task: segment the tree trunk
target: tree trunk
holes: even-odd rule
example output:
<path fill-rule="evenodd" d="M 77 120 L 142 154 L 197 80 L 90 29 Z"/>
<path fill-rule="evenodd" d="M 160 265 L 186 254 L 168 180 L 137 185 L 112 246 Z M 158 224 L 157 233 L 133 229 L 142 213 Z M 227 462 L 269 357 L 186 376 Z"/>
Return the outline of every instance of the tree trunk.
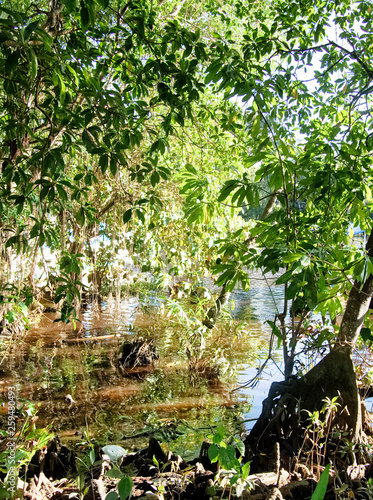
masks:
<path fill-rule="evenodd" d="M 84 242 L 86 235 L 85 226 L 81 227 L 77 224 L 74 224 L 73 237 L 74 235 L 74 241 L 70 244 L 68 252 L 71 254 L 78 254 L 83 253 L 84 246 Z M 73 306 L 75 310 L 76 316 L 78 316 L 80 311 L 81 305 L 81 301 L 78 296 L 75 296 L 73 302 Z M 78 273 L 70 273 L 71 282 L 75 283 L 77 281 L 82 279 L 82 270 Z M 82 289 L 81 285 L 75 284 L 80 294 Z"/>
<path fill-rule="evenodd" d="M 351 440 L 356 442 L 360 440 L 362 428 L 361 402 L 357 386 L 356 375 L 352 359 L 352 355 L 373 294 L 373 278 L 371 274 L 363 284 L 355 280 L 351 289 L 335 346 L 328 355 L 324 358 L 302 378 L 297 380 L 292 378 L 280 383 L 273 383 L 270 389 L 268 397 L 264 401 L 261 415 L 248 436 L 245 443 L 248 456 L 259 451 L 267 453 L 272 451 L 273 444 L 276 440 L 286 446 L 301 434 L 308 417 L 308 412 L 320 411 L 325 403 L 326 398 L 332 399 L 337 396 L 339 405 L 336 418 L 341 429 L 349 431 Z M 368 257 L 373 257 L 373 230 L 367 242 L 366 249 Z"/>
<path fill-rule="evenodd" d="M 36 289 L 34 280 L 36 267 L 39 248 L 39 238 L 37 238 L 35 242 L 35 245 L 32 252 L 32 256 L 30 266 L 28 277 L 28 281 L 31 288 L 34 296 L 36 295 Z"/>
<path fill-rule="evenodd" d="M 230 292 L 226 291 L 226 285 L 224 284 L 218 297 L 213 307 L 210 308 L 207 314 L 205 319 L 202 321 L 203 325 L 210 329 L 214 327 L 217 320 L 220 314 L 221 309 L 227 302 L 230 296 Z"/>
<path fill-rule="evenodd" d="M 67 224 L 67 214 L 65 210 L 61 210 L 60 215 L 59 213 L 60 223 L 60 228 L 61 226 L 60 232 L 61 252 L 65 252 L 66 250 L 66 244 Z"/>

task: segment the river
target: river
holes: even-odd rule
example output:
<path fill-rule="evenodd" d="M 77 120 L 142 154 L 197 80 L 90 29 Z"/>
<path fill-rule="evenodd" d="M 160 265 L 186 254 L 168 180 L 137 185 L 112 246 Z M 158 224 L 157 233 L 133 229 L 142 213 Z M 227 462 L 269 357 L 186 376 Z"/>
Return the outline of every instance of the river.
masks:
<path fill-rule="evenodd" d="M 253 281 L 249 293 L 239 290 L 233 294 L 230 304 L 232 319 L 223 321 L 219 327 L 213 329 L 206 338 L 202 356 L 191 363 L 186 354 L 193 341 L 193 323 L 187 325 L 159 312 L 159 304 L 153 295 L 123 297 L 119 304 L 104 302 L 96 309 L 91 304 L 82 313 L 78 331 L 74 331 L 73 326 L 53 322 L 54 314 L 44 314 L 38 323 L 33 325 L 22 340 L 15 343 L 0 367 L 1 381 L 0 390 L 5 393 L 8 385 L 16 386 L 18 403 L 31 402 L 38 412 L 38 426 L 48 425 L 63 441 L 72 442 L 88 438 L 119 444 L 133 450 L 145 445 L 151 435 L 167 442 L 170 449 L 188 458 L 196 455 L 203 440 L 222 422 L 229 433 L 237 435 L 248 430 L 260 413 L 262 401 L 266 396 L 271 381 L 281 379 L 280 353 L 274 355 L 275 361 L 268 364 L 257 386 L 240 387 L 255 376 L 268 351 L 270 329 L 264 321 L 274 318 L 276 307 L 280 307 L 283 292 L 281 287 L 269 286 L 268 280 L 258 276 Z M 140 337 L 153 340 L 159 358 L 155 363 L 130 377 L 123 375 L 118 368 L 118 355 L 122 341 Z M 1 419 L 5 417 L 7 407 L 3 407 Z"/>

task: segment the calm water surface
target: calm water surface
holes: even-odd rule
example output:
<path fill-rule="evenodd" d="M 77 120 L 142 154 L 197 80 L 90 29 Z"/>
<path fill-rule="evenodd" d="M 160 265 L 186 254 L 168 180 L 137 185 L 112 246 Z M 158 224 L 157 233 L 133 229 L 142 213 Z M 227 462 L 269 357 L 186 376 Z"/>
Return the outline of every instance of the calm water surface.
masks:
<path fill-rule="evenodd" d="M 170 448 L 187 456 L 196 454 L 204 438 L 220 421 L 233 432 L 245 431 L 253 425 L 253 421 L 260 413 L 262 400 L 267 394 L 271 381 L 282 378 L 276 363 L 269 364 L 255 388 L 239 386 L 255 376 L 258 367 L 267 354 L 270 331 L 264 320 L 273 319 L 277 306 L 281 308 L 282 288 L 273 286 L 259 276 L 253 280 L 250 292 L 237 291 L 233 294 L 231 304 L 233 324 L 214 329 L 207 340 L 203 357 L 190 368 L 186 354 L 183 327 L 158 314 L 158 308 L 149 302 L 147 307 L 142 308 L 138 297 L 123 298 L 117 308 L 114 303 L 104 303 L 95 311 L 91 305 L 81 314 L 80 331 L 74 331 L 72 326 L 53 322 L 53 314 L 47 314 L 27 334 L 23 342 L 13 347 L 7 358 L 0 367 L 2 395 L 4 402 L 7 386 L 16 385 L 19 399 L 33 402 L 37 406 L 40 426 L 49 425 L 63 440 L 72 441 L 81 439 L 83 428 L 91 436 L 120 444 L 131 449 L 145 445 L 151 434 L 170 443 Z M 159 358 L 153 367 L 147 367 L 141 372 L 125 377 L 118 368 L 118 354 L 123 341 L 140 337 L 153 339 Z M 247 324 L 239 333 L 235 325 L 243 321 Z M 6 404 L 2 409 L 1 420 L 6 417 Z"/>

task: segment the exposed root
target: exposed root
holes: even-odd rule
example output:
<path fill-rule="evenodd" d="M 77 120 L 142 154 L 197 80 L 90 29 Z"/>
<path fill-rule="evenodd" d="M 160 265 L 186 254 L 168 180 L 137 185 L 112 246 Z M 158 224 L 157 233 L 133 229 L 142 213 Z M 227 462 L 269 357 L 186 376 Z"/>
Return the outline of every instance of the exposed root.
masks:
<path fill-rule="evenodd" d="M 283 500 L 284 496 L 283 498 L 281 491 L 277 488 L 273 488 L 269 495 L 267 496 L 265 500 Z"/>
<path fill-rule="evenodd" d="M 140 339 L 138 340 L 125 342 L 122 346 L 121 351 L 121 355 L 119 359 L 120 365 L 123 369 L 130 368 L 137 368 L 135 367 L 150 365 L 154 363 L 154 360 L 158 358 L 154 348 L 153 341 L 149 340 Z"/>

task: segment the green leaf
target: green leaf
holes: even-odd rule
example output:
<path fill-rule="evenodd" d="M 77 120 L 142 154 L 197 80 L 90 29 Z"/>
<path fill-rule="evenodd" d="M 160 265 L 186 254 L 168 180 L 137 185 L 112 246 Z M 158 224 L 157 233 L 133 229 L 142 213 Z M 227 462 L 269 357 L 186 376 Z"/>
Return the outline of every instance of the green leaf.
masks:
<path fill-rule="evenodd" d="M 235 445 L 237 449 L 241 455 L 242 457 L 245 453 L 245 447 L 244 443 L 240 440 L 238 440 L 235 444 Z"/>
<path fill-rule="evenodd" d="M 299 281 L 295 280 L 289 284 L 289 285 L 286 290 L 286 295 L 285 293 L 286 299 L 290 300 L 292 299 L 299 293 L 300 289 L 300 285 Z"/>
<path fill-rule="evenodd" d="M 66 92 L 66 89 L 65 84 L 60 73 L 58 71 L 57 73 L 57 77 L 59 81 L 60 91 L 60 103 L 62 107 L 64 104 Z"/>
<path fill-rule="evenodd" d="M 209 446 L 208 451 L 208 456 L 212 464 L 213 463 L 218 462 L 220 449 L 216 444 L 213 444 Z"/>
<path fill-rule="evenodd" d="M 33 49 L 30 49 L 30 54 L 31 64 L 30 73 L 33 80 L 36 78 L 38 69 L 38 61 L 35 53 Z"/>
<path fill-rule="evenodd" d="M 67 201 L 68 197 L 68 196 L 64 188 L 60 184 L 56 184 L 56 188 L 58 193 L 60 197 L 63 201 Z"/>
<path fill-rule="evenodd" d="M 307 270 L 305 274 L 305 278 L 306 284 L 303 288 L 304 294 L 308 308 L 312 311 L 313 310 L 317 307 L 318 301 L 317 291 L 317 287 L 314 275 L 309 271 Z"/>
<path fill-rule="evenodd" d="M 228 180 L 224 185 L 221 191 L 217 201 L 220 202 L 224 201 L 229 195 L 240 183 L 240 181 L 236 180 Z"/>
<path fill-rule="evenodd" d="M 260 125 L 261 119 L 260 115 L 257 115 L 254 121 L 252 129 L 252 134 L 253 138 L 255 138 L 259 135 L 260 129 Z"/>
<path fill-rule="evenodd" d="M 164 180 L 168 180 L 170 178 L 171 174 L 170 170 L 168 168 L 164 167 L 159 167 L 158 170 L 160 175 Z"/>
<path fill-rule="evenodd" d="M 283 339 L 282 334 L 279 328 L 275 323 L 274 321 L 268 320 L 264 322 L 266 323 L 271 327 L 272 331 L 273 334 L 277 337 L 278 341 L 277 348 L 279 348 Z"/>
<path fill-rule="evenodd" d="M 126 223 L 131 219 L 132 215 L 132 209 L 129 209 L 124 213 L 123 218 L 123 223 Z"/>
<path fill-rule="evenodd" d="M 109 162 L 109 158 L 108 154 L 104 154 L 102 155 L 101 155 L 99 160 L 99 164 L 101 171 L 104 174 L 106 172 L 108 165 Z"/>
<path fill-rule="evenodd" d="M 158 150 L 160 145 L 160 141 L 158 140 L 156 140 L 152 145 L 150 149 L 150 151 L 151 153 L 156 151 Z"/>
<path fill-rule="evenodd" d="M 86 129 L 84 131 L 83 129 L 82 138 L 83 144 L 84 144 L 88 152 L 91 152 L 94 147 L 96 146 L 92 139 L 91 135 L 90 135 Z M 82 176 L 83 178 L 83 175 Z"/>
<path fill-rule="evenodd" d="M 283 263 L 291 263 L 300 259 L 304 254 L 300 253 L 293 253 L 283 256 Z"/>
<path fill-rule="evenodd" d="M 195 205 L 197 206 L 192 207 L 188 213 L 188 224 L 190 224 L 200 219 L 203 213 L 203 208 L 202 204 Z"/>
<path fill-rule="evenodd" d="M 112 478 L 116 479 L 120 479 L 123 478 L 123 473 L 118 469 L 110 469 L 106 472 L 106 476 Z"/>
<path fill-rule="evenodd" d="M 145 218 L 143 213 L 140 209 L 136 209 L 135 211 L 138 218 L 142 223 L 145 223 Z"/>
<path fill-rule="evenodd" d="M 49 191 L 48 196 L 48 201 L 51 203 L 53 203 L 54 199 L 55 193 L 54 187 L 52 186 Z"/>
<path fill-rule="evenodd" d="M 222 468 L 227 469 L 225 470 L 235 469 L 235 468 L 240 466 L 238 459 L 236 457 L 236 451 L 234 447 L 229 445 L 225 448 L 224 447 L 220 448 L 219 458 L 219 462 Z"/>
<path fill-rule="evenodd" d="M 241 473 L 242 479 L 244 480 L 249 476 L 250 472 L 250 468 L 251 462 L 247 462 L 242 466 Z"/>
<path fill-rule="evenodd" d="M 76 218 L 76 220 L 81 227 L 83 227 L 85 222 L 85 212 L 82 206 L 78 211 L 75 216 Z"/>
<path fill-rule="evenodd" d="M 118 500 L 118 496 L 116 492 L 115 491 L 111 491 L 106 495 L 105 500 Z"/>
<path fill-rule="evenodd" d="M 124 477 L 119 481 L 118 485 L 118 489 L 119 495 L 121 500 L 125 500 L 129 498 L 130 498 L 132 491 L 133 486 L 133 482 L 131 477 Z"/>
<path fill-rule="evenodd" d="M 360 334 L 361 337 L 365 344 L 366 343 L 369 341 L 369 342 L 373 342 L 373 336 L 372 332 L 370 328 L 365 327 L 361 329 Z"/>
<path fill-rule="evenodd" d="M 216 282 L 217 287 L 218 286 L 222 286 L 228 282 L 232 281 L 234 279 L 235 275 L 236 274 L 234 269 L 227 269 L 227 270 L 223 272 L 223 273 L 218 279 Z"/>
<path fill-rule="evenodd" d="M 310 265 L 311 261 L 310 257 L 307 255 L 303 255 L 300 260 L 300 264 L 304 267 L 308 267 Z"/>
<path fill-rule="evenodd" d="M 34 31 L 39 35 L 42 40 L 43 44 L 44 42 L 44 47 L 47 52 L 48 52 L 51 50 L 53 43 L 53 37 L 51 36 L 43 29 L 36 27 Z"/>
<path fill-rule="evenodd" d="M 293 275 L 293 269 L 290 269 L 277 279 L 276 282 L 277 285 L 284 284 L 288 282 L 289 282 Z"/>
<path fill-rule="evenodd" d="M 15 68 L 17 67 L 18 61 L 20 57 L 20 55 L 19 51 L 12 51 L 8 56 L 5 63 L 4 67 L 6 75 L 10 76 Z M 8 94 L 12 92 L 9 92 L 10 88 L 9 90 L 8 88 Z"/>
<path fill-rule="evenodd" d="M 213 443 L 218 444 L 219 444 L 222 442 L 223 442 L 225 431 L 224 426 L 221 424 L 220 424 L 217 429 L 213 437 Z"/>
<path fill-rule="evenodd" d="M 110 171 L 113 176 L 115 176 L 117 172 L 117 160 L 115 156 L 113 155 L 112 154 L 110 161 Z"/>
<path fill-rule="evenodd" d="M 28 314 L 28 308 L 25 303 L 21 302 L 20 301 L 19 306 L 21 311 L 24 316 L 27 316 Z"/>
<path fill-rule="evenodd" d="M 32 22 L 28 25 L 27 25 L 24 31 L 24 41 L 27 42 L 30 38 L 36 27 L 38 26 L 39 22 L 38 20 Z"/>
<path fill-rule="evenodd" d="M 41 191 L 40 194 L 40 200 L 42 200 L 48 195 L 50 188 L 50 186 L 44 186 Z"/>
<path fill-rule="evenodd" d="M 82 0 L 81 3 L 81 12 L 80 10 L 81 17 L 81 21 L 84 28 L 93 27 L 95 22 L 94 2 L 91 0 Z"/>
<path fill-rule="evenodd" d="M 158 172 L 156 171 L 154 171 L 151 176 L 151 183 L 152 187 L 154 187 L 158 184 L 160 180 L 160 176 Z"/>
<path fill-rule="evenodd" d="M 283 142 L 285 141 L 280 140 L 279 142 L 281 150 L 285 157 L 289 157 L 290 156 L 290 152 L 288 146 Z"/>
<path fill-rule="evenodd" d="M 329 478 L 329 472 L 331 465 L 332 464 L 328 464 L 325 468 L 320 477 L 320 479 L 311 498 L 311 500 L 323 500 L 325 496 L 328 484 Z"/>

